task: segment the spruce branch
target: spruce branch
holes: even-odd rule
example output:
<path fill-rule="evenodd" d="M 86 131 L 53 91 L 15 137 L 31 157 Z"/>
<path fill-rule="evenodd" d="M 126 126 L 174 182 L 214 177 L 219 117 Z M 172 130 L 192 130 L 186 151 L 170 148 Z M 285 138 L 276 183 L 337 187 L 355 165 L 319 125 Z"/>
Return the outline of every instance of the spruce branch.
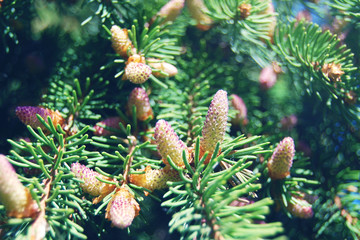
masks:
<path fill-rule="evenodd" d="M 354 24 L 358 27 L 359 27 L 360 10 L 359 5 L 360 2 L 357 0 L 336 0 L 333 2 L 329 2 L 328 5 L 334 9 L 336 9 L 336 15 L 340 15 L 345 17 L 345 21 L 350 22 Z"/>
<path fill-rule="evenodd" d="M 260 188 L 260 185 L 254 185 L 249 188 L 249 184 L 256 179 L 256 177 L 246 181 L 244 183 L 233 188 L 222 186 L 228 180 L 237 172 L 244 168 L 244 159 L 240 160 L 235 164 L 229 168 L 218 173 L 213 172 L 214 166 L 218 164 L 224 156 L 222 155 L 213 157 L 207 165 L 203 165 L 206 157 L 198 158 L 200 150 L 199 138 L 196 143 L 193 175 L 189 170 L 178 169 L 179 173 L 185 175 L 185 182 L 175 182 L 169 184 L 170 189 L 163 197 L 172 197 L 161 204 L 170 207 L 169 213 L 176 211 L 170 223 L 171 231 L 178 230 L 181 234 L 183 239 L 188 239 L 196 237 L 200 237 L 206 239 L 223 239 L 240 237 L 250 239 L 256 236 L 264 236 L 274 234 L 282 230 L 278 224 L 269 225 L 270 231 L 265 231 L 261 233 L 254 231 L 249 231 L 253 223 L 248 219 L 259 218 L 261 214 L 266 214 L 267 205 L 272 201 L 265 200 L 255 203 L 252 209 L 251 204 L 243 208 L 230 206 L 229 204 L 245 194 Z M 246 237 L 245 234 L 241 234 L 242 228 L 238 231 L 227 227 L 228 222 L 230 219 L 238 224 L 237 226 L 243 226 L 248 229 Z M 264 211 L 259 211 L 259 207 L 263 204 Z M 235 221 L 234 216 L 240 216 Z M 239 214 L 244 211 L 248 214 Z M 169 157 L 168 162 L 173 162 Z M 186 183 L 189 179 L 191 183 Z"/>
<path fill-rule="evenodd" d="M 357 84 L 358 80 L 354 79 L 354 74 L 357 68 L 352 63 L 353 54 L 350 49 L 346 49 L 346 45 L 341 45 L 339 40 L 336 35 L 333 35 L 328 31 L 323 32 L 318 25 L 302 21 L 298 22 L 294 21 L 289 25 L 279 24 L 274 37 L 274 42 L 273 49 L 288 65 L 290 71 L 298 71 L 295 69 L 300 69 L 305 73 L 301 76 L 306 79 L 301 86 L 310 94 L 316 96 L 321 101 L 326 102 L 328 106 L 333 106 L 338 111 L 344 114 L 347 120 L 357 119 L 356 114 L 358 110 L 356 106 L 350 104 L 345 106 L 346 95 L 353 90 L 353 86 Z"/>
<path fill-rule="evenodd" d="M 276 14 L 271 1 L 234 1 L 213 0 L 209 1 L 204 1 L 208 9 L 207 14 L 216 21 L 220 22 L 224 33 L 226 33 L 225 38 L 230 42 L 232 49 L 235 53 L 243 53 L 248 54 L 255 59 L 260 58 L 266 59 L 271 57 L 269 54 L 262 50 L 266 48 L 265 40 L 271 40 L 273 36 L 276 23 Z"/>

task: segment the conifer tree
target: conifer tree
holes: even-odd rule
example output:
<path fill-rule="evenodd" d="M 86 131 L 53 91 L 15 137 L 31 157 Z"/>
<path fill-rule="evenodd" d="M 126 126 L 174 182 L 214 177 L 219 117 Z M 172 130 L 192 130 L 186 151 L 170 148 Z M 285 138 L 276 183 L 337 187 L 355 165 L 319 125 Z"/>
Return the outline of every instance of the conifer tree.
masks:
<path fill-rule="evenodd" d="M 0 0 L 0 28 L 1 34 L 0 57 L 0 108 L 3 115 L 0 133 L 0 239 L 216 239 L 360 239 L 360 174 L 359 157 L 360 153 L 359 68 L 360 53 L 359 36 L 360 9 L 358 0 L 288 1 L 270 0 L 45 0 Z"/>

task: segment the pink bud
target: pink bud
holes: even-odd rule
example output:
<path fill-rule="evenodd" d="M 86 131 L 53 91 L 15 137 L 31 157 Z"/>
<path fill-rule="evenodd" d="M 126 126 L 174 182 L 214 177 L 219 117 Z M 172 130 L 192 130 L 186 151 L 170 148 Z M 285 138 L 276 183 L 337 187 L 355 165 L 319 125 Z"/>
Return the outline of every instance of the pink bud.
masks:
<path fill-rule="evenodd" d="M 135 217 L 139 214 L 140 208 L 133 195 L 129 192 L 127 188 L 121 187 L 114 195 L 109 203 L 107 207 L 106 212 L 105 218 L 111 220 L 113 226 L 123 229 L 129 227 L 132 223 Z"/>
<path fill-rule="evenodd" d="M 300 218 L 307 219 L 312 217 L 313 215 L 313 210 L 311 204 L 309 204 L 306 200 L 299 198 L 293 197 L 287 208 L 288 211 L 294 216 Z"/>
<path fill-rule="evenodd" d="M 297 117 L 295 115 L 291 115 L 289 116 L 283 117 L 281 120 L 281 129 L 284 130 L 291 130 L 297 123 Z"/>
<path fill-rule="evenodd" d="M 43 130 L 47 130 L 46 129 L 37 118 L 36 114 L 39 114 L 47 123 L 47 118 L 49 115 L 55 127 L 58 124 L 63 125 L 64 121 L 65 121 L 58 111 L 52 111 L 52 110 L 41 107 L 25 106 L 18 106 L 15 111 L 17 116 L 25 125 L 29 125 L 33 128 L 35 128 L 39 127 Z"/>
<path fill-rule="evenodd" d="M 75 175 L 75 177 L 79 179 L 85 181 L 82 183 L 80 183 L 80 188 L 81 187 L 83 191 L 91 195 L 92 196 L 99 196 L 99 198 L 97 198 L 92 202 L 96 203 L 98 202 L 104 197 L 114 190 L 116 186 L 113 184 L 108 184 L 98 180 L 96 177 L 106 180 L 112 180 L 96 172 L 77 162 L 71 165 L 71 170 Z"/>
<path fill-rule="evenodd" d="M 96 124 L 96 126 L 94 126 L 95 131 L 94 134 L 98 136 L 107 136 L 112 135 L 115 133 L 110 130 L 108 130 L 102 127 L 101 125 L 105 125 L 104 126 L 116 129 L 120 129 L 119 123 L 120 124 L 125 124 L 125 122 L 119 117 L 110 117 Z"/>
<path fill-rule="evenodd" d="M 147 94 L 145 90 L 141 88 L 135 88 L 130 94 L 128 102 L 128 108 L 131 115 L 132 113 L 133 105 L 137 106 L 136 107 L 136 115 L 138 120 L 143 121 L 147 120 L 150 116 L 151 120 L 154 117 L 152 109 L 150 105 L 149 99 Z"/>
<path fill-rule="evenodd" d="M 178 136 L 174 131 L 169 123 L 164 120 L 159 120 L 156 124 L 155 129 L 155 133 L 154 135 L 158 150 L 165 164 L 168 164 L 167 157 L 168 155 L 175 164 L 181 167 L 185 167 L 182 157 L 183 150 L 185 150 L 186 156 L 189 161 L 189 153 L 187 147 L 184 142 L 180 140 Z"/>
<path fill-rule="evenodd" d="M 235 94 L 233 94 L 231 95 L 232 99 L 231 103 L 233 108 L 237 111 L 237 113 L 234 119 L 232 119 L 232 123 L 235 125 L 245 125 L 248 123 L 247 114 L 247 108 L 242 98 Z"/>
<path fill-rule="evenodd" d="M 269 175 L 271 179 L 282 179 L 289 175 L 295 153 L 295 147 L 293 139 L 290 137 L 286 137 L 278 144 L 269 161 L 268 164 Z"/>
<path fill-rule="evenodd" d="M 228 115 L 228 103 L 227 92 L 223 90 L 219 90 L 214 96 L 209 107 L 208 111 L 202 132 L 202 137 L 200 142 L 200 146 L 203 152 L 207 151 L 212 155 L 218 142 L 222 142 L 225 135 L 226 128 Z"/>
<path fill-rule="evenodd" d="M 260 73 L 259 79 L 260 85 L 262 89 L 267 90 L 274 86 L 277 80 L 277 74 L 274 69 L 272 65 L 271 65 L 262 69 Z"/>
<path fill-rule="evenodd" d="M 19 218 L 30 217 L 34 217 L 38 211 L 38 207 L 34 200 L 33 200 L 29 191 L 19 180 L 13 167 L 4 155 L 0 154 L 0 201 L 4 206 L 7 212 L 8 216 L 13 217 Z"/>

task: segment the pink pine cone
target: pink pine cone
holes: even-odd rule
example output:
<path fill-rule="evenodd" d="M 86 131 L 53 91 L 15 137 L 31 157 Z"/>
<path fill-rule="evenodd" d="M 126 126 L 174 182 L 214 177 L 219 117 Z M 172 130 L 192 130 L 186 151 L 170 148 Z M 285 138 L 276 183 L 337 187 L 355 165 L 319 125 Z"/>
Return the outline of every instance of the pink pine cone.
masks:
<path fill-rule="evenodd" d="M 25 187 L 23 185 L 18 178 L 16 173 L 13 167 L 10 163 L 5 156 L 0 154 L 0 203 L 3 204 L 9 216 L 18 218 L 27 217 L 33 217 L 38 210 L 38 206 L 32 198 L 29 190 Z"/>
<path fill-rule="evenodd" d="M 47 123 L 47 118 L 49 115 L 55 127 L 58 124 L 63 125 L 64 121 L 65 121 L 62 117 L 58 111 L 55 111 L 41 107 L 25 106 L 20 106 L 16 108 L 15 112 L 17 116 L 25 125 L 29 125 L 33 128 L 35 128 L 39 127 L 43 130 L 47 130 L 46 129 L 37 118 L 36 114 L 39 114 Z"/>
<path fill-rule="evenodd" d="M 269 175 L 271 179 L 282 179 L 289 175 L 295 153 L 295 147 L 293 139 L 290 137 L 286 137 L 278 144 L 269 161 L 268 164 Z"/>
<path fill-rule="evenodd" d="M 208 151 L 211 155 L 214 151 L 217 143 L 223 141 L 225 134 L 228 116 L 228 103 L 227 92 L 223 90 L 219 90 L 214 96 L 209 107 L 208 111 L 202 132 L 203 137 L 200 142 L 200 146 L 204 152 Z"/>
<path fill-rule="evenodd" d="M 48 109 L 40 107 L 26 106 L 18 106 L 15 111 L 17 116 L 25 125 L 29 125 L 34 128 L 40 127 L 40 128 L 44 129 L 43 125 L 40 122 L 36 116 L 36 114 L 39 114 L 45 121 L 49 115 L 50 117 L 50 112 Z"/>
<path fill-rule="evenodd" d="M 121 187 L 115 194 L 107 206 L 105 218 L 111 220 L 113 226 L 123 229 L 129 227 L 132 223 L 135 217 L 139 214 L 140 208 L 133 195 L 129 192 L 127 188 Z"/>
<path fill-rule="evenodd" d="M 149 118 L 153 118 L 153 112 L 151 107 L 150 104 L 148 96 L 146 92 L 143 88 L 135 88 L 130 94 L 128 102 L 128 108 L 130 113 L 132 113 L 132 106 L 135 105 L 136 107 L 136 115 L 138 120 L 143 121 L 144 121 Z"/>
<path fill-rule="evenodd" d="M 154 136 L 157 148 L 165 164 L 169 164 L 167 161 L 167 156 L 169 156 L 175 164 L 181 167 L 185 167 L 182 157 L 183 150 L 185 150 L 186 156 L 189 161 L 189 153 L 187 147 L 184 142 L 180 140 L 176 133 L 174 131 L 169 123 L 164 120 L 160 120 L 156 123 Z"/>
<path fill-rule="evenodd" d="M 125 75 L 127 79 L 131 82 L 135 84 L 141 84 L 147 81 L 148 79 L 152 73 L 151 67 L 143 63 L 139 62 L 131 62 L 127 64 L 125 68 Z"/>
<path fill-rule="evenodd" d="M 110 117 L 98 123 L 94 126 L 95 131 L 94 134 L 98 136 L 107 136 L 112 135 L 115 133 L 102 127 L 101 125 L 105 125 L 104 126 L 116 129 L 120 129 L 119 123 L 124 123 L 124 121 L 119 117 Z"/>
<path fill-rule="evenodd" d="M 92 196 L 101 196 L 100 199 L 105 196 L 109 193 L 115 188 L 115 184 L 108 184 L 100 181 L 95 177 L 101 178 L 107 180 L 111 180 L 100 174 L 77 162 L 71 165 L 71 170 L 75 175 L 75 177 L 79 179 L 84 181 L 84 183 L 80 183 L 80 187 L 81 187 L 83 191 L 91 195 Z"/>

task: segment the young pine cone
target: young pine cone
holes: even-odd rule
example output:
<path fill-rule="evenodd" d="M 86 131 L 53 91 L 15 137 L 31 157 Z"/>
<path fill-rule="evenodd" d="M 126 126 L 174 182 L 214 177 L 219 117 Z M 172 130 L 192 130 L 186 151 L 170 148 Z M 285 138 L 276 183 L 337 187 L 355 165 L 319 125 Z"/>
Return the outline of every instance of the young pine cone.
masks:
<path fill-rule="evenodd" d="M 179 181 L 180 179 L 179 175 L 177 171 L 170 168 L 172 167 L 168 166 L 163 167 L 165 168 L 159 169 L 153 169 L 149 166 L 148 165 L 145 169 L 145 173 L 143 174 L 131 174 L 130 177 L 130 182 L 138 186 L 140 186 L 150 190 L 151 191 L 153 191 L 157 189 L 163 189 L 167 188 L 167 184 L 165 184 L 169 181 Z M 142 169 L 138 169 L 139 172 Z"/>
<path fill-rule="evenodd" d="M 205 5 L 203 0 L 187 0 L 186 3 L 187 3 L 187 7 L 192 18 L 196 20 L 197 24 L 197 28 L 205 31 L 210 29 L 213 22 L 213 20 L 204 12 L 208 11 L 207 7 Z"/>
<path fill-rule="evenodd" d="M 132 49 L 132 43 L 129 38 L 128 35 L 128 30 L 126 29 L 122 29 L 118 26 L 117 25 L 113 25 L 110 30 L 112 35 L 111 37 L 112 45 L 112 46 L 116 53 L 123 57 L 124 58 L 128 58 L 128 51 L 131 47 Z"/>
<path fill-rule="evenodd" d="M 41 107 L 25 106 L 18 106 L 15 111 L 17 116 L 20 120 L 22 122 L 26 125 L 30 125 L 31 127 L 35 129 L 39 127 L 43 130 L 47 130 L 43 124 L 39 121 L 36 115 L 37 114 L 39 114 L 47 123 L 47 117 L 51 116 L 50 117 L 55 127 L 56 127 L 59 123 L 61 127 L 64 124 L 65 120 L 60 114 L 58 111 L 53 111 L 53 110 Z"/>
<path fill-rule="evenodd" d="M 110 117 L 98 123 L 94 126 L 95 131 L 94 134 L 98 136 L 107 136 L 112 135 L 115 133 L 110 130 L 108 130 L 101 126 L 101 125 L 105 125 L 104 126 L 116 129 L 120 129 L 120 128 L 119 124 L 123 124 L 125 127 L 125 122 L 119 117 Z"/>
<path fill-rule="evenodd" d="M 156 15 L 162 18 L 163 18 L 162 23 L 163 24 L 169 21 L 174 21 L 181 12 L 184 6 L 185 0 L 170 0 L 169 2 L 164 5 Z M 155 20 L 155 16 L 152 20 L 153 21 Z"/>
<path fill-rule="evenodd" d="M 153 119 L 152 118 L 154 117 L 152 109 L 150 105 L 149 99 L 147 94 L 145 90 L 142 88 L 135 88 L 130 94 L 128 102 L 128 109 L 130 114 L 132 114 L 133 105 L 137 106 L 136 107 L 136 116 L 138 120 L 143 121 L 147 120 L 149 118 Z"/>
<path fill-rule="evenodd" d="M 185 166 L 182 156 L 184 149 L 185 151 L 187 161 L 190 155 L 187 147 L 184 142 L 180 140 L 176 133 L 174 131 L 169 123 L 164 120 L 160 120 L 156 123 L 155 130 L 155 134 L 154 134 L 156 145 L 157 143 L 157 148 L 161 156 L 164 163 L 168 165 L 167 157 L 169 156 L 176 165 L 184 168 Z"/>
<path fill-rule="evenodd" d="M 205 162 L 206 164 L 210 160 L 211 156 L 214 152 L 217 143 L 223 141 L 225 134 L 227 122 L 228 114 L 228 103 L 227 92 L 223 90 L 219 90 L 214 96 L 209 107 L 208 111 L 202 132 L 202 136 L 200 143 L 201 157 L 207 150 L 209 153 L 208 157 Z"/>
<path fill-rule="evenodd" d="M 105 180 L 113 180 L 109 178 L 102 175 L 97 172 L 96 172 L 77 162 L 71 165 L 71 170 L 75 175 L 75 177 L 79 179 L 84 181 L 84 183 L 80 183 L 80 186 L 83 191 L 93 196 L 98 197 L 93 200 L 94 205 L 95 204 L 99 202 L 106 196 L 116 188 L 115 184 L 108 184 L 100 181 L 95 177 L 101 178 Z"/>
<path fill-rule="evenodd" d="M 138 216 L 140 209 L 139 205 L 136 201 L 133 195 L 129 192 L 127 188 L 121 187 L 114 195 L 108 204 L 106 209 L 106 213 L 105 218 L 111 220 L 113 226 L 123 229 L 129 227 L 132 223 L 135 217 Z"/>
<path fill-rule="evenodd" d="M 35 217 L 38 210 L 38 206 L 34 200 L 33 200 L 29 191 L 19 180 L 13 167 L 10 163 L 5 156 L 0 154 L 0 203 L 3 204 L 9 217 L 23 218 L 30 217 Z"/>
<path fill-rule="evenodd" d="M 141 84 L 147 81 L 151 74 L 152 74 L 152 70 L 151 67 L 150 67 L 144 63 L 138 62 L 130 62 L 126 65 L 125 69 L 125 73 L 124 77 L 134 84 Z"/>
<path fill-rule="evenodd" d="M 271 179 L 282 179 L 289 175 L 295 153 L 295 147 L 293 139 L 290 137 L 286 137 L 278 144 L 269 161 L 268 160 L 268 165 L 269 175 Z"/>

